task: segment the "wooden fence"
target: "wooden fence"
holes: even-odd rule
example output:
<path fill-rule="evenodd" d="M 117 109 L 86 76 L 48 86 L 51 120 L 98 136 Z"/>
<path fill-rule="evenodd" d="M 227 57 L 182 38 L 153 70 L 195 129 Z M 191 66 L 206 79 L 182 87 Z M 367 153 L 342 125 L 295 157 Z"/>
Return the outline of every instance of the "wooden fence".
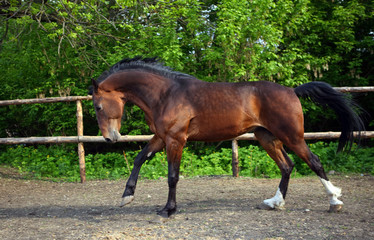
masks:
<path fill-rule="evenodd" d="M 77 109 L 76 113 L 77 121 L 77 136 L 42 137 L 12 138 L 0 138 L 0 144 L 38 144 L 61 143 L 78 143 L 78 152 L 79 164 L 81 181 L 83 184 L 86 180 L 85 169 L 85 158 L 84 143 L 93 142 L 106 142 L 102 136 L 84 136 L 83 131 L 83 121 L 82 100 L 91 100 L 92 96 L 71 96 L 69 97 L 41 98 L 39 99 L 21 99 L 0 101 L 0 106 L 28 104 L 43 103 L 66 102 L 76 102 Z M 238 140 L 256 140 L 256 139 L 253 133 L 246 133 L 232 140 L 232 162 L 233 176 L 237 177 L 239 173 L 238 146 Z M 340 137 L 340 132 L 316 132 L 314 133 L 304 133 L 304 139 L 334 139 Z M 132 136 L 126 135 L 120 137 L 119 142 L 149 141 L 153 135 L 142 135 Z M 370 86 L 368 87 L 345 87 L 335 88 L 335 90 L 343 92 L 374 92 L 374 86 Z M 365 131 L 360 134 L 361 138 L 374 138 L 374 131 Z"/>

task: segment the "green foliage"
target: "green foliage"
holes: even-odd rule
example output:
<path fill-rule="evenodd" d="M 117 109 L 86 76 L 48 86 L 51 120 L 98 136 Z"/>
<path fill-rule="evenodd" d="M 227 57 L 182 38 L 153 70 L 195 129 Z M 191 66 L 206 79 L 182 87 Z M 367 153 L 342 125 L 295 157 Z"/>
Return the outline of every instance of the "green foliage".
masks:
<path fill-rule="evenodd" d="M 271 177 L 280 177 L 280 171 L 276 164 L 264 150 L 256 146 L 249 146 L 246 148 L 239 148 L 240 168 L 240 174 L 241 176 L 264 177 L 264 176 Z"/>
<path fill-rule="evenodd" d="M 38 148 L 17 146 L 19 147 L 9 147 L 5 151 L 0 153 L 0 164 L 15 167 L 21 172 L 31 173 L 34 178 L 68 181 L 80 181 L 77 153 L 73 150 L 67 150 L 57 146 L 51 147 L 39 146 Z M 319 156 L 324 167 L 327 172 L 331 170 L 342 173 L 365 173 L 374 174 L 374 151 L 370 148 L 355 148 L 349 155 L 344 153 L 336 154 L 337 143 L 324 144 L 326 143 L 317 143 L 309 145 L 312 151 Z M 223 148 L 217 149 L 213 147 L 206 147 L 196 152 L 188 148 L 184 149 L 181 165 L 180 175 L 188 177 L 211 175 L 232 175 L 231 162 L 232 153 L 230 148 Z M 128 151 L 125 158 L 123 154 L 117 153 L 95 154 L 90 154 L 86 155 L 86 173 L 87 179 L 117 179 L 129 176 L 135 158 L 139 151 Z M 240 176 L 255 177 L 280 177 L 280 171 L 274 162 L 267 154 L 264 150 L 256 146 L 239 147 Z M 167 177 L 167 160 L 165 152 L 163 151 L 156 154 L 155 157 L 144 164 L 140 172 L 140 178 L 155 179 L 162 177 Z M 313 174 L 306 164 L 294 155 L 289 156 L 294 159 L 295 165 L 294 174 L 301 175 L 308 175 Z"/>
<path fill-rule="evenodd" d="M 338 144 L 334 142 L 329 143 L 318 142 L 310 145 L 309 146 L 312 152 L 318 156 L 319 156 L 320 160 L 324 167 L 326 172 L 328 172 L 332 170 L 337 172 L 344 173 L 365 173 L 374 174 L 374 150 L 371 148 L 365 148 L 354 146 L 352 150 L 349 154 L 344 152 L 340 153 L 336 153 L 337 146 Z M 312 174 L 312 172 L 305 163 L 295 156 L 292 158 L 295 159 L 295 168 L 297 172 L 303 175 L 307 175 Z"/>
<path fill-rule="evenodd" d="M 1 152 L 0 157 L 0 163 L 17 168 L 21 172 L 26 172 L 31 173 L 34 178 L 57 178 L 66 181 L 78 181 L 79 177 L 79 166 L 77 163 L 77 154 L 73 151 L 68 151 L 59 147 L 51 147 L 39 146 L 38 148 L 17 146 L 19 147 L 12 148 L 14 147 L 7 148 L 5 152 Z"/>
<path fill-rule="evenodd" d="M 117 179 L 129 175 L 129 171 L 126 167 L 126 164 L 123 155 L 116 153 L 108 153 L 104 154 L 94 154 L 96 155 L 88 154 L 86 157 L 86 171 L 87 179 Z"/>
<path fill-rule="evenodd" d="M 125 1 L 54 1 L 44 4 L 39 1 L 28 5 L 22 1 L 12 1 L 2 9 L 0 29 L 1 42 L 0 55 L 0 99 L 32 98 L 54 96 L 85 95 L 90 84 L 90 77 L 96 77 L 112 64 L 125 57 L 133 57 L 137 55 L 156 56 L 175 69 L 192 74 L 205 81 L 222 81 L 229 82 L 263 80 L 274 81 L 291 87 L 313 80 L 320 80 L 328 82 L 335 86 L 354 86 L 367 85 L 374 80 L 372 73 L 374 43 L 372 36 L 374 21 L 372 1 L 353 0 L 349 1 L 286 0 L 276 1 L 265 0 L 261 1 L 228 0 L 220 1 Z M 26 136 L 69 135 L 75 133 L 74 108 L 71 104 L 46 104 L 0 108 L 0 136 Z M 127 133 L 146 134 L 149 130 L 137 117 L 142 116 L 135 107 L 129 115 L 129 124 L 122 129 Z M 85 109 L 86 135 L 98 135 L 93 112 Z M 316 128 L 320 127 L 318 113 L 310 112 L 311 117 L 308 125 Z M 364 102 L 367 111 L 374 112 L 370 95 Z"/>
<path fill-rule="evenodd" d="M 218 150 L 213 148 L 209 149 L 210 148 L 206 148 L 200 150 L 199 154 L 195 156 L 192 154 L 185 154 L 187 155 L 186 159 L 183 154 L 183 161 L 190 161 L 184 164 L 184 169 L 187 170 L 186 173 L 190 173 L 192 177 L 193 176 L 208 175 L 226 175 L 231 174 L 231 149 L 222 148 Z"/>
<path fill-rule="evenodd" d="M 63 1 L 9 1 L 0 10 L 0 100 L 80 95 L 86 95 L 92 77 L 97 77 L 111 65 L 125 57 L 129 58 L 139 55 L 151 57 L 156 56 L 176 70 L 191 74 L 205 81 L 235 82 L 261 80 L 273 81 L 291 87 L 313 80 L 324 81 L 334 86 L 364 86 L 373 83 L 374 47 L 373 35 L 374 17 L 374 2 L 361 0 L 341 1 L 300 0 L 258 1 L 237 0 L 207 1 L 188 0 L 166 1 L 138 1 L 128 0 L 106 1 Z M 76 135 L 75 103 L 53 103 L 0 107 L 0 137 L 56 136 Z M 181 172 L 188 176 L 211 174 L 230 174 L 230 163 L 218 159 L 229 159 L 230 151 L 222 149 L 216 152 L 209 148 L 200 153 L 189 149 L 184 152 Z M 86 147 L 88 171 L 97 171 L 88 174 L 97 178 L 115 178 L 128 172 L 127 167 L 122 169 L 112 166 L 121 164 L 121 154 L 110 156 L 95 154 L 101 147 Z M 243 148 L 243 158 L 240 164 L 242 174 L 254 176 L 274 176 L 280 173 L 266 154 L 253 148 Z M 334 114 L 303 100 L 306 131 L 339 130 Z M 125 134 L 150 134 L 141 110 L 135 106 L 126 106 L 121 132 Z M 154 178 L 166 172 L 166 157 L 159 154 L 144 167 L 143 177 Z M 92 102 L 83 102 L 85 135 L 99 135 Z M 43 154 L 30 160 L 16 160 L 14 165 L 39 167 L 49 154 L 48 162 L 55 162 L 61 157 L 41 147 L 32 150 Z M 321 151 L 322 159 L 333 159 L 336 163 L 356 161 L 358 149 L 349 156 L 337 156 Z M 360 104 L 374 117 L 373 94 L 360 96 Z M 75 166 L 76 158 L 74 154 L 60 161 L 66 162 L 66 166 Z M 361 170 L 371 172 L 370 164 L 365 163 Z M 301 173 L 306 164 L 296 165 Z M 368 131 L 374 127 L 374 121 L 370 120 Z M 56 151 L 72 151 L 67 149 L 56 147 Z M 22 150 L 13 150 L 15 155 L 21 154 Z M 51 168 L 51 172 L 60 172 L 58 168 Z M 127 151 L 139 149 L 133 145 Z M 44 173 L 50 177 L 58 174 Z M 70 172 L 68 177 L 77 176 Z M 33 165 L 27 161 L 39 162 Z M 2 156 L 8 154 L 8 149 Z"/>

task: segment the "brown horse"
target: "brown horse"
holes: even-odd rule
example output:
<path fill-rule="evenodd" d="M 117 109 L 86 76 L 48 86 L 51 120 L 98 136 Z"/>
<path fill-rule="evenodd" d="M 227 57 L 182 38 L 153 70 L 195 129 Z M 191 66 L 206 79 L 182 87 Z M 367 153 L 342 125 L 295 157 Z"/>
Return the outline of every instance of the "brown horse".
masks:
<path fill-rule="evenodd" d="M 339 117 L 343 129 L 340 139 L 338 150 L 342 150 L 346 146 L 352 144 L 353 130 L 363 130 L 363 123 L 353 109 L 353 102 L 331 88 L 328 84 L 321 82 L 310 82 L 293 89 L 270 82 L 214 83 L 203 82 L 192 76 L 174 71 L 153 59 L 143 59 L 138 57 L 133 59 L 125 59 L 119 62 L 99 77 L 98 81 L 92 80 L 93 88 L 92 95 L 98 123 L 104 138 L 109 142 L 116 142 L 120 136 L 121 119 L 125 103 L 129 101 L 140 107 L 144 111 L 146 120 L 154 136 L 136 158 L 131 174 L 126 185 L 121 206 L 125 205 L 133 201 L 138 175 L 142 164 L 156 153 L 165 148 L 167 153 L 169 194 L 166 206 L 157 213 L 163 217 L 167 217 L 176 212 L 176 191 L 183 148 L 187 141 L 219 141 L 231 139 L 248 132 L 253 132 L 260 143 L 281 170 L 282 178 L 275 196 L 264 201 L 261 206 L 266 209 L 283 208 L 291 172 L 294 165 L 284 149 L 283 144 L 294 152 L 318 175 L 330 198 L 330 210 L 339 210 L 343 204 L 338 198 L 341 194 L 341 190 L 333 185 L 328 179 L 318 157 L 310 151 L 304 140 L 304 122 L 302 108 L 298 97 L 307 97 L 321 104 L 333 108 Z"/>

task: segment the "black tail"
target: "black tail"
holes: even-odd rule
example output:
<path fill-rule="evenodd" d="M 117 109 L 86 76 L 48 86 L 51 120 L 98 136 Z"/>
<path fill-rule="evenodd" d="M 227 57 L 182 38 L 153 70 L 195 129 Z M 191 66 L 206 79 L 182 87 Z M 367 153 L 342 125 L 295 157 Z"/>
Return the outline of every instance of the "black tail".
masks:
<path fill-rule="evenodd" d="M 344 94 L 336 91 L 329 84 L 322 82 L 310 82 L 294 88 L 294 91 L 298 97 L 309 98 L 313 101 L 323 106 L 328 106 L 334 110 L 337 115 L 341 125 L 342 129 L 341 135 L 339 139 L 338 152 L 342 151 L 345 148 L 351 149 L 354 138 L 353 131 L 355 130 L 359 132 L 358 137 L 360 136 L 360 131 L 365 130 L 363 122 L 355 110 L 360 109 L 360 107 L 356 104 Z"/>

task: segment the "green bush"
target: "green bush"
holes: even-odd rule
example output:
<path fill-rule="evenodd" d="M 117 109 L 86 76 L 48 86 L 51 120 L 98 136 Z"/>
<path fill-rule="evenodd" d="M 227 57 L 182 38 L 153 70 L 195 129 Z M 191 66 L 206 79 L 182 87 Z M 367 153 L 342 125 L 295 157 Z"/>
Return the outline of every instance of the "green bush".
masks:
<path fill-rule="evenodd" d="M 272 177 L 276 177 L 280 176 L 280 171 L 276 164 L 270 157 L 263 149 L 256 146 L 249 146 L 246 148 L 239 148 L 240 170 L 240 175 L 243 176 L 264 177 L 265 176 Z"/>
<path fill-rule="evenodd" d="M 18 146 L 16 147 L 11 147 L 0 154 L 0 164 L 7 165 L 16 168 L 21 172 L 26 172 L 31 173 L 34 178 L 57 178 L 66 181 L 78 181 L 79 177 L 79 167 L 77 153 L 71 150 L 67 150 L 56 146 L 51 147 L 39 146 L 39 148 Z"/>
<path fill-rule="evenodd" d="M 20 146 L 14 147 L 9 147 L 4 151 L 0 153 L 0 164 L 10 166 L 16 168 L 21 172 L 30 173 L 31 176 L 38 179 L 46 179 L 62 181 L 79 181 L 80 177 L 79 172 L 78 156 L 75 150 L 60 146 L 55 146 L 47 147 L 42 145 L 36 148 Z M 317 142 L 319 143 L 309 144 L 310 149 L 319 156 L 324 167 L 327 172 L 331 170 L 343 173 L 368 173 L 374 175 L 374 152 L 372 148 L 360 148 L 354 147 L 350 154 L 342 153 L 336 154 L 337 143 L 329 143 Z M 183 153 L 180 172 L 181 176 L 224 175 L 232 175 L 231 162 L 232 153 L 230 148 L 225 148 L 205 147 L 194 151 L 186 146 Z M 117 179 L 129 176 L 135 158 L 139 151 L 128 151 L 125 158 L 123 153 L 89 154 L 86 155 L 86 173 L 87 179 Z M 258 177 L 280 177 L 280 171 L 275 163 L 262 148 L 250 145 L 248 146 L 239 148 L 239 164 L 241 176 Z M 155 155 L 155 157 L 144 164 L 140 172 L 140 178 L 154 179 L 167 176 L 167 159 L 165 151 L 161 151 Z M 292 153 L 290 153 L 290 158 L 294 160 L 295 164 L 294 174 L 299 175 L 307 175 L 314 174 L 304 162 Z"/>
<path fill-rule="evenodd" d="M 324 167 L 326 172 L 333 170 L 337 172 L 344 173 L 365 173 L 374 174 L 374 150 L 371 148 L 362 148 L 355 145 L 349 153 L 341 152 L 343 153 L 336 153 L 337 146 L 338 144 L 334 142 L 328 143 L 318 142 L 313 144 L 309 144 L 311 151 L 318 156 L 319 156 L 320 160 Z M 293 159 L 295 159 L 295 168 L 299 173 L 303 175 L 308 175 L 313 173 L 308 166 L 300 159 L 293 154 Z"/>

